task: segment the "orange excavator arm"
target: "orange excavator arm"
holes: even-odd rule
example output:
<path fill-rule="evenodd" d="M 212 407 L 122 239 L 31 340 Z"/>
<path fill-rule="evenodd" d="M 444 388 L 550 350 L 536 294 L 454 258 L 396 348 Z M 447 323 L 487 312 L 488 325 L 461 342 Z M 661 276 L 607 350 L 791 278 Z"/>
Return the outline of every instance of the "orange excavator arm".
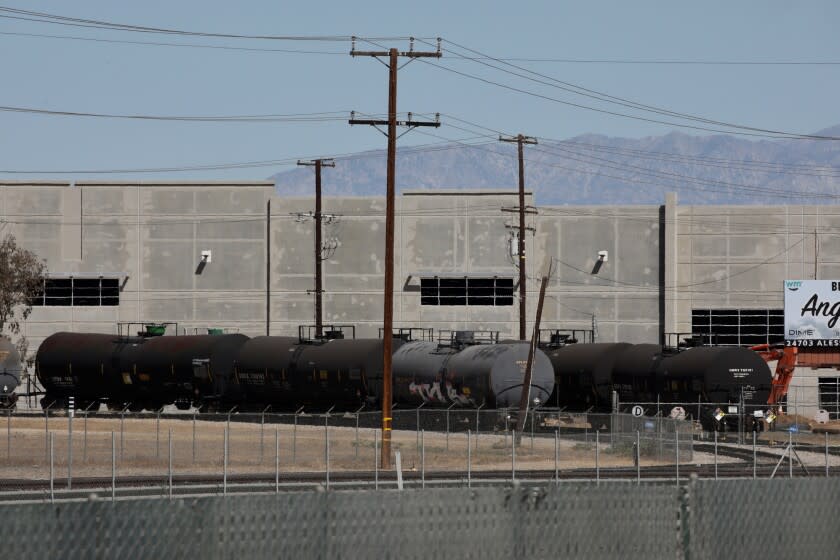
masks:
<path fill-rule="evenodd" d="M 766 344 L 762 344 L 749 348 L 761 356 L 766 362 L 777 361 L 775 372 L 772 381 L 771 391 L 767 402 L 771 405 L 778 404 L 787 393 L 790 385 L 797 362 L 798 349 L 795 347 L 777 347 Z"/>

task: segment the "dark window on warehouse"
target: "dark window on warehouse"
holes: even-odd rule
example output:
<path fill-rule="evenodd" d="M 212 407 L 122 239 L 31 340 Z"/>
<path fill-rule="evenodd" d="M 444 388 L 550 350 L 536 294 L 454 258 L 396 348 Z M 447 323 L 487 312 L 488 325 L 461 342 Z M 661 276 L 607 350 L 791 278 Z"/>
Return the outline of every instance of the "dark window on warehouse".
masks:
<path fill-rule="evenodd" d="M 840 420 L 840 378 L 836 377 L 830 377 L 824 378 L 822 377 L 818 379 L 819 395 L 819 408 L 826 410 L 829 414 L 831 420 Z"/>
<path fill-rule="evenodd" d="M 692 333 L 701 335 L 705 344 L 740 346 L 751 346 L 761 344 L 775 344 L 784 342 L 784 309 L 693 309 L 692 314 Z"/>
<path fill-rule="evenodd" d="M 501 277 L 424 277 L 420 279 L 421 289 L 421 305 L 456 306 L 513 306 L 513 279 Z"/>
<path fill-rule="evenodd" d="M 30 299 L 32 306 L 118 306 L 120 293 L 119 279 L 103 277 L 91 278 L 45 278 L 41 288 Z"/>

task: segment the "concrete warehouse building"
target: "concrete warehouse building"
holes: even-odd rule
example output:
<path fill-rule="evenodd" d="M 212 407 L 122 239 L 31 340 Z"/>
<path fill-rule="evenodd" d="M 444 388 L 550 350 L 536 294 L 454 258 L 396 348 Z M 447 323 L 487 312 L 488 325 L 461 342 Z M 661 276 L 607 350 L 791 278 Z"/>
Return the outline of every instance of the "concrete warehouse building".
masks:
<path fill-rule="evenodd" d="M 297 333 L 298 325 L 314 323 L 314 272 L 313 198 L 275 197 L 273 183 L 265 181 L 209 182 L 118 182 L 2 181 L 0 187 L 3 230 L 46 260 L 50 273 L 25 328 L 33 352 L 44 338 L 57 331 L 116 332 L 118 323 L 174 322 L 180 332 L 203 332 L 207 328 L 228 328 L 248 335 Z M 678 206 L 676 195 L 668 194 L 661 206 L 544 206 L 527 215 L 528 317 L 533 320 L 540 278 L 553 258 L 554 268 L 543 312 L 543 328 L 595 329 L 598 341 L 660 342 L 668 332 L 699 332 L 714 336 L 721 344 L 754 344 L 783 340 L 783 280 L 840 277 L 840 206 Z M 517 196 L 514 190 L 484 191 L 405 191 L 396 202 L 395 325 L 444 329 L 496 330 L 509 337 L 518 335 L 518 271 L 516 267 Z M 382 320 L 382 287 L 384 268 L 384 197 L 324 198 L 324 323 L 356 325 L 358 337 L 377 336 Z M 839 414 L 837 371 L 799 369 L 791 393 L 807 413 L 819 406 Z M 602 250 L 608 258 L 595 270 Z M 535 206 L 529 193 L 525 205 Z"/>

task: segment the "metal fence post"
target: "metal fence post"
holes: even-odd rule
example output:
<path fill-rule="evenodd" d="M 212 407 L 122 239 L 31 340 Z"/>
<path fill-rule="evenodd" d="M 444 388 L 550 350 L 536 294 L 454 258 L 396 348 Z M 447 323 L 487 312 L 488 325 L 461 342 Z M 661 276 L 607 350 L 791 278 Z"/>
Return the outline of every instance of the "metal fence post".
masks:
<path fill-rule="evenodd" d="M 226 495 L 227 491 L 227 480 L 228 458 L 228 439 L 229 435 L 228 428 L 226 427 L 224 428 L 223 449 L 223 495 Z"/>
<path fill-rule="evenodd" d="M 680 462 L 679 451 L 679 426 L 676 420 L 674 420 L 675 434 L 675 461 L 676 479 L 676 483 L 678 487 L 680 480 L 679 466 Z"/>
<path fill-rule="evenodd" d="M 793 468 L 793 454 L 794 456 L 793 447 L 793 443 L 792 430 L 789 430 L 789 445 L 788 449 L 789 459 L 789 478 L 792 478 Z"/>
<path fill-rule="evenodd" d="M 446 450 L 449 451 L 449 445 L 450 425 L 450 409 L 457 403 L 452 403 L 446 410 Z"/>
<path fill-rule="evenodd" d="M 516 466 L 516 441 L 515 430 L 511 430 L 511 435 L 512 465 L 511 463 L 512 471 L 512 482 L 515 482 Z"/>
<path fill-rule="evenodd" d="M 50 499 L 53 504 L 55 500 L 54 491 L 54 434 L 50 433 L 48 438 L 49 458 L 49 468 L 50 490 Z"/>
<path fill-rule="evenodd" d="M 173 496 L 173 460 L 172 453 L 173 449 L 172 444 L 172 428 L 169 428 L 168 435 L 168 482 L 169 486 L 168 490 L 169 494 L 169 499 L 171 500 Z"/>
<path fill-rule="evenodd" d="M 265 415 L 266 411 L 272 407 L 269 405 L 261 412 L 260 435 L 260 464 L 262 465 L 264 461 L 264 437 Z"/>
<path fill-rule="evenodd" d="M 559 486 L 559 429 L 555 429 L 554 446 L 554 460 L 555 480 L 555 484 Z"/>
<path fill-rule="evenodd" d="M 162 410 L 162 408 L 156 412 L 156 459 L 160 458 L 159 452 L 160 434 L 160 417 Z"/>
<path fill-rule="evenodd" d="M 378 432 L 374 429 L 374 458 L 375 490 L 378 490 L 379 466 L 378 438 Z"/>
<path fill-rule="evenodd" d="M 753 429 L 752 438 L 753 463 L 753 479 L 757 478 L 757 461 L 756 438 L 756 431 Z"/>
<path fill-rule="evenodd" d="M 124 460 L 124 430 L 125 410 L 124 408 L 121 414 L 120 427 L 120 461 Z"/>
<path fill-rule="evenodd" d="M 197 410 L 194 410 L 193 414 L 192 425 L 192 461 L 194 465 L 196 458 L 196 422 Z"/>
<path fill-rule="evenodd" d="M 714 431 L 714 472 L 715 480 L 718 480 L 718 432 L 716 428 Z"/>
<path fill-rule="evenodd" d="M 425 405 L 425 401 L 417 407 L 415 412 L 416 416 L 415 434 L 416 438 L 416 449 L 419 454 L 420 448 L 420 409 Z"/>
<path fill-rule="evenodd" d="M 67 488 L 70 489 L 72 488 L 72 462 L 73 458 L 72 451 L 73 446 L 72 444 L 73 426 L 72 428 L 73 416 L 73 409 L 68 409 L 68 459 L 67 470 L 68 474 L 67 479 Z"/>
<path fill-rule="evenodd" d="M 480 411 L 484 404 L 483 402 L 476 410 L 476 435 L 475 439 L 476 445 L 476 451 L 478 455 L 479 445 L 480 421 Z"/>
<path fill-rule="evenodd" d="M 829 475 L 829 461 L 828 440 L 829 440 L 828 436 L 828 432 L 824 432 L 825 446 L 825 475 L 828 479 Z"/>
<path fill-rule="evenodd" d="M 116 436 L 113 430 L 111 434 L 111 493 L 112 501 L 115 501 L 116 470 Z"/>
<path fill-rule="evenodd" d="M 425 488 L 425 430 L 421 430 L 421 488 Z"/>
<path fill-rule="evenodd" d="M 279 493 L 279 463 L 280 459 L 279 450 L 279 428 L 276 428 L 275 431 L 275 493 Z"/>
<path fill-rule="evenodd" d="M 297 431 L 298 415 L 303 409 L 303 407 L 299 408 L 294 414 L 293 439 L 292 446 L 293 464 L 296 464 L 296 445 Z"/>
<path fill-rule="evenodd" d="M 83 424 L 84 428 L 83 445 L 83 463 L 86 463 L 87 441 L 87 434 L 88 436 L 87 426 L 88 414 L 87 409 L 84 412 L 84 417 Z"/>
<path fill-rule="evenodd" d="M 48 426 L 49 410 L 49 406 L 44 410 L 45 422 L 45 459 L 48 459 L 50 454 L 49 448 L 50 442 L 49 444 L 50 438 Z"/>
<path fill-rule="evenodd" d="M 359 414 L 361 410 L 365 407 L 364 403 L 360 408 L 356 410 L 355 415 L 355 457 L 358 461 L 360 444 L 359 439 Z"/>
<path fill-rule="evenodd" d="M 467 435 L 467 476 L 468 488 L 471 488 L 471 432 L 468 428 Z"/>
<path fill-rule="evenodd" d="M 640 477 L 641 466 L 641 457 L 640 436 L 640 432 L 638 429 L 636 432 L 636 455 L 635 460 L 636 458 L 637 476 L 637 485 L 641 485 L 640 484 L 641 475 Z"/>
<path fill-rule="evenodd" d="M 600 434 L 600 430 L 596 430 L 595 448 L 596 456 L 596 485 L 600 485 L 600 452 L 599 448 Z"/>
<path fill-rule="evenodd" d="M 532 410 L 531 413 L 531 451 L 535 450 L 534 449 L 534 430 L 535 412 L 537 411 Z"/>
<path fill-rule="evenodd" d="M 328 424 L 329 416 L 329 410 L 325 416 L 325 470 L 326 486 L 326 490 L 329 490 L 330 486 L 330 452 Z"/>
<path fill-rule="evenodd" d="M 11 464 L 11 408 L 7 412 L 7 457 Z"/>

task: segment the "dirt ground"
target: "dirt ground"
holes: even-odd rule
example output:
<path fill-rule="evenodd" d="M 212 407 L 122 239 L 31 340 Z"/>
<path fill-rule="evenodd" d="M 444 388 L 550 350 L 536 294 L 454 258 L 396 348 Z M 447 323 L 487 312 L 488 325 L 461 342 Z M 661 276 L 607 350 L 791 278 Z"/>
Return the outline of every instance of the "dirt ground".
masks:
<path fill-rule="evenodd" d="M 225 467 L 225 430 L 228 429 L 227 473 L 274 472 L 277 463 L 281 473 L 325 470 L 327 453 L 324 426 L 249 423 L 199 420 L 133 419 L 76 417 L 72 422 L 72 473 L 73 477 L 110 476 L 113 458 L 118 475 L 159 474 L 169 469 L 170 430 L 172 435 L 172 467 L 174 473 L 222 473 Z M 471 435 L 469 457 L 466 433 L 418 433 L 414 431 L 393 431 L 392 450 L 400 452 L 403 471 L 420 470 L 424 462 L 426 471 L 445 470 L 466 470 L 469 462 L 473 470 L 509 470 L 512 465 L 511 438 L 503 433 Z M 50 433 L 52 441 L 52 460 L 54 476 L 62 478 L 68 474 L 70 429 L 67 417 L 13 417 L 8 421 L 0 417 L 0 473 L 4 478 L 46 479 L 50 472 Z M 374 469 L 379 431 L 373 429 L 329 426 L 329 467 L 331 471 Z M 555 443 L 553 437 L 530 437 L 525 435 L 516 450 L 516 470 L 555 469 Z M 571 439 L 563 435 L 558 442 L 559 469 L 596 466 L 596 449 L 593 433 Z M 632 443 L 629 439 L 611 444 L 609 436 L 602 434 L 598 452 L 601 467 L 632 466 Z M 673 463 L 672 457 L 659 461 L 643 455 L 642 465 Z"/>
<path fill-rule="evenodd" d="M 226 422 L 223 417 L 193 420 L 188 416 L 184 419 L 126 418 L 122 422 L 118 416 L 85 418 L 78 416 L 72 421 L 72 464 L 69 451 L 70 423 L 67 417 L 14 416 L 0 419 L 0 475 L 7 479 L 48 479 L 50 474 L 50 433 L 52 441 L 52 464 L 55 478 L 65 478 L 70 471 L 74 477 L 110 477 L 113 459 L 118 475 L 168 473 L 170 458 L 170 431 L 172 436 L 172 469 L 175 474 L 221 474 L 225 468 L 225 431 L 228 430 L 227 473 L 273 473 L 277 465 L 281 473 L 326 471 L 327 443 L 324 435 L 329 434 L 329 469 L 333 472 L 352 470 L 373 470 L 378 456 L 378 429 L 265 423 Z M 450 471 L 467 470 L 468 462 L 473 470 L 510 470 L 512 466 L 511 438 L 503 432 L 474 434 L 406 431 L 394 430 L 392 450 L 400 452 L 403 470 Z M 560 434 L 557 451 L 559 469 L 594 468 L 596 464 L 595 437 L 591 430 Z M 516 451 L 516 470 L 553 470 L 555 466 L 555 440 L 549 434 L 532 438 L 526 433 Z M 600 434 L 597 462 L 603 468 L 632 465 L 635 435 Z M 673 441 L 642 441 L 642 465 L 675 464 Z M 786 431 L 760 433 L 758 443 L 766 449 L 771 442 L 780 453 L 789 436 Z M 680 450 L 681 463 L 713 463 L 714 455 Z M 823 445 L 826 435 L 802 432 L 795 436 L 799 444 Z M 829 446 L 840 447 L 840 435 L 829 435 Z M 823 454 L 814 451 L 813 464 L 824 464 Z M 730 433 L 724 443 L 732 445 L 737 437 Z M 831 456 L 831 463 L 840 464 L 840 457 Z M 733 461 L 719 455 L 718 463 Z M 751 447 L 751 440 L 747 438 L 744 447 Z M 807 460 L 808 453 L 802 450 L 803 459 Z"/>

